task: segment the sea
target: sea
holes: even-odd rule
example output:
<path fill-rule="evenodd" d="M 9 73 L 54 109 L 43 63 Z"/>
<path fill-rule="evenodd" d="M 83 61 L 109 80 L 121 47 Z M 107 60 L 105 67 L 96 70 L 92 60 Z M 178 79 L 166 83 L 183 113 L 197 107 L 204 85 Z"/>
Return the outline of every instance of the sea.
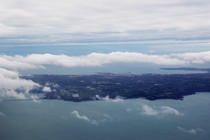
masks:
<path fill-rule="evenodd" d="M 35 100 L 13 101 L 0 101 L 0 140 L 210 140 L 210 93 L 196 93 L 198 94 L 186 96 L 183 100 L 172 100 L 168 99 L 152 101 L 144 99 L 131 99 L 125 100 L 119 99 L 115 100 L 95 101 L 89 101 L 76 103 L 67 101 L 57 100 Z"/>

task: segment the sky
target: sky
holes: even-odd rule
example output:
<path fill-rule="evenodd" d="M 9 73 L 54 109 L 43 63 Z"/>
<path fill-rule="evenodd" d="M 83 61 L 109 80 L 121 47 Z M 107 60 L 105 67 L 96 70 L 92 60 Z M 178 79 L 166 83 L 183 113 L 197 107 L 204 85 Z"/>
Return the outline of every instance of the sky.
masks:
<path fill-rule="evenodd" d="M 210 0 L 116 0 L 13 0 L 0 0 L 0 7 L 0 90 L 3 91 L 1 96 L 10 96 L 20 98 L 25 98 L 29 90 L 38 85 L 32 81 L 22 79 L 20 75 L 37 74 L 91 74 L 99 72 L 125 73 L 129 72 L 141 74 L 142 73 L 161 73 L 159 68 L 164 67 L 210 67 Z M 14 91 L 19 88 L 23 90 L 25 94 L 18 94 Z"/>
<path fill-rule="evenodd" d="M 124 44 L 121 42 L 127 42 L 132 43 L 139 42 L 144 43 L 152 41 L 153 42 L 163 42 L 168 41 L 168 43 L 175 41 L 185 41 L 198 43 L 199 42 L 206 42 L 209 46 L 210 17 L 210 4 L 209 0 L 146 0 L 148 1 L 139 0 L 76 0 L 78 1 L 68 0 L 0 0 L 0 35 L 1 46 L 20 46 L 55 45 L 69 45 L 81 43 L 107 43 L 114 42 Z"/>

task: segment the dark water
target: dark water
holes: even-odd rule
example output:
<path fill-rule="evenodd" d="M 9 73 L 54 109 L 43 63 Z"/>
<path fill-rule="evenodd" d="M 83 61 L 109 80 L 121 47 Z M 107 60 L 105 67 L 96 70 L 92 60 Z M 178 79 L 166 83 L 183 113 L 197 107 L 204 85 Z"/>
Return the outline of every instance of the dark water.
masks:
<path fill-rule="evenodd" d="M 97 101 L 77 103 L 53 100 L 44 100 L 36 102 L 32 101 L 20 101 L 0 102 L 0 139 L 3 140 L 115 140 L 119 139 L 124 140 L 175 140 L 210 140 L 210 93 L 201 93 L 185 97 L 184 101 L 176 100 L 165 100 L 151 101 L 140 99 L 121 101 Z"/>

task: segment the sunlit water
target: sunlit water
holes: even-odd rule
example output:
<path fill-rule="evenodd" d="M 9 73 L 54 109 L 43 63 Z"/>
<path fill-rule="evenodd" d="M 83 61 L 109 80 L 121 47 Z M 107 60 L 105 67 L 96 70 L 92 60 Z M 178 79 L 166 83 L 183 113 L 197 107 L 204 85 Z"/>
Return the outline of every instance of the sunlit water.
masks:
<path fill-rule="evenodd" d="M 150 101 L 142 99 L 128 100 L 116 102 L 110 101 L 96 101 L 76 103 L 56 100 L 42 100 L 37 102 L 31 101 L 0 101 L 0 139 L 3 140 L 179 140 L 210 140 L 210 93 L 201 93 L 185 97 L 183 101 L 177 100 L 164 100 Z"/>

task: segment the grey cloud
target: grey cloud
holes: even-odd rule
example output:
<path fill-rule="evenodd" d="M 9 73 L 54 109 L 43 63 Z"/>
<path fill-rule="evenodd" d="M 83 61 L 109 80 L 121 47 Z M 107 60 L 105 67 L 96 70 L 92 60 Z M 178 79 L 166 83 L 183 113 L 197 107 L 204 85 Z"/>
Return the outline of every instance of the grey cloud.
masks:
<path fill-rule="evenodd" d="M 54 0 L 53 2 L 49 0 L 32 0 L 28 1 L 18 0 L 1 0 L 0 5 L 0 12 L 2 13 L 0 16 L 0 35 L 8 34 L 12 35 L 23 34 L 38 34 L 42 33 L 49 34 L 72 33 L 87 33 L 110 32 L 114 32 L 125 33 L 129 31 L 135 31 L 156 30 L 161 32 L 168 29 L 181 31 L 195 31 L 200 30 L 204 31 L 210 29 L 210 21 L 209 16 L 210 2 L 207 0 L 198 1 L 194 0 L 169 0 L 171 1 L 163 0 L 150 0 L 146 1 L 140 0 L 100 0 L 86 0 L 85 2 L 82 0 L 73 1 L 65 0 Z"/>

